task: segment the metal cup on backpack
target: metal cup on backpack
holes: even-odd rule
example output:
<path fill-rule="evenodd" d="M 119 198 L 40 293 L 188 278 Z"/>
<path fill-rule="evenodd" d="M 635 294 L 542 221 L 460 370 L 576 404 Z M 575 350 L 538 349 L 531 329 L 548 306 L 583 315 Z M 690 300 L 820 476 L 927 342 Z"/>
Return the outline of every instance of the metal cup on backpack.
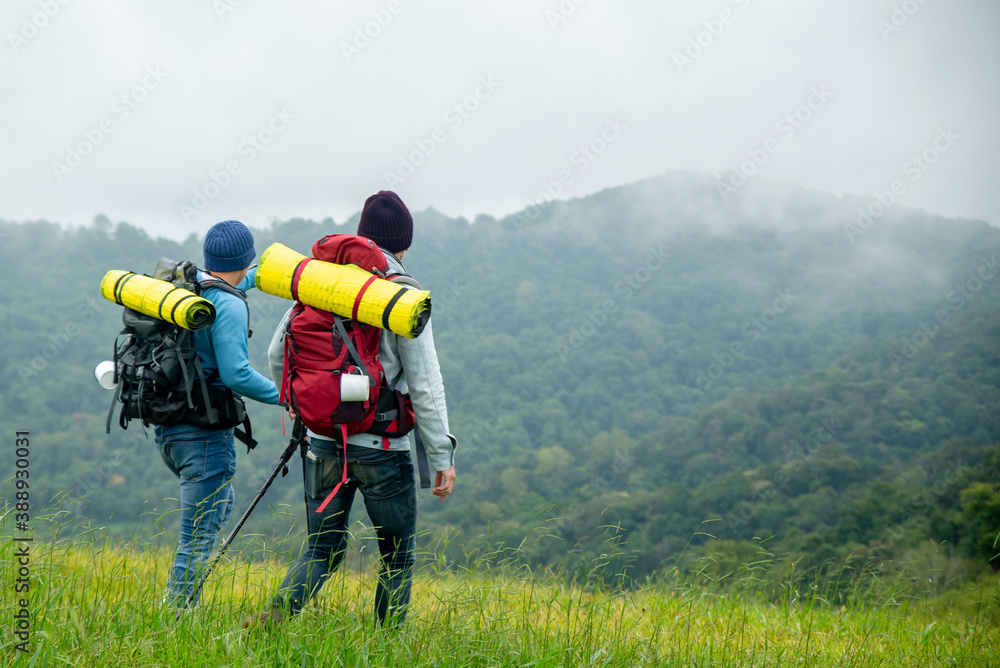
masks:
<path fill-rule="evenodd" d="M 115 363 L 109 359 L 98 364 L 94 370 L 94 374 L 96 379 L 103 389 L 112 390 L 118 385 L 115 379 Z"/>
<path fill-rule="evenodd" d="M 359 370 L 358 373 L 346 373 L 340 374 L 340 393 L 341 401 L 365 401 L 369 399 L 370 383 L 370 379 Z"/>

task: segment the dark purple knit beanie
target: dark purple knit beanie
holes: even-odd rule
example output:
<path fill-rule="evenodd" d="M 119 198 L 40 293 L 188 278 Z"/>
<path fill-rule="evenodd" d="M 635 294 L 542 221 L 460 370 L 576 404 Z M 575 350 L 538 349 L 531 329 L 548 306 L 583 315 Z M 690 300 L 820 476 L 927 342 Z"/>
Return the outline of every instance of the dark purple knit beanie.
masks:
<path fill-rule="evenodd" d="M 405 205 L 396 193 L 391 191 L 380 191 L 367 199 L 363 208 L 357 232 L 358 235 L 369 239 L 385 250 L 394 253 L 409 249 L 412 241 L 413 227 L 412 216 Z"/>

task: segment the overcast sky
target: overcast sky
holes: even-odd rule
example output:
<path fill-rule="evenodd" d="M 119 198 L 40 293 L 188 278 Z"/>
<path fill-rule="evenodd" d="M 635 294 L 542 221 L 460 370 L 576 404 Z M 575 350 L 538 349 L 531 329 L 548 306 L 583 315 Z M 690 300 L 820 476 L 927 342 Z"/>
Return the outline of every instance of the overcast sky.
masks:
<path fill-rule="evenodd" d="M 431 206 L 449 215 L 510 214 L 548 191 L 567 199 L 681 168 L 721 175 L 734 169 L 835 193 L 871 194 L 901 182 L 899 202 L 930 211 L 1000 223 L 1000 5 L 994 0 L 699 0 L 562 0 L 483 2 L 392 0 L 267 2 L 263 0 L 101 0 L 7 0 L 0 9 L 4 39 L 0 47 L 0 218 L 15 221 L 39 219 L 82 225 L 101 213 L 177 239 L 229 217 L 260 227 L 273 217 L 347 218 L 375 191 L 392 187 L 415 211 Z"/>

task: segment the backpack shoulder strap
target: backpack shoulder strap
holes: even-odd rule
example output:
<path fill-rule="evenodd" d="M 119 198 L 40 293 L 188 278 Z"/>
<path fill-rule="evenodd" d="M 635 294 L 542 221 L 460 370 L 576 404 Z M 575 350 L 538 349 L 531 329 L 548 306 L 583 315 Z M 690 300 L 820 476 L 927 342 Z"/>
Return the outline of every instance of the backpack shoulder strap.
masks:
<path fill-rule="evenodd" d="M 252 331 L 249 326 L 250 318 L 250 313 L 248 300 L 245 292 L 239 289 L 234 287 L 222 280 L 217 278 L 209 278 L 211 279 L 199 280 L 197 283 L 199 290 L 199 294 L 203 293 L 206 289 L 211 288 L 218 289 L 233 295 L 241 299 L 246 307 L 247 312 L 248 338 L 252 337 Z"/>
<path fill-rule="evenodd" d="M 365 376 L 369 378 L 369 384 L 374 385 L 376 381 L 365 364 L 362 358 L 350 337 L 343 323 L 343 318 L 335 314 L 334 317 L 335 326 L 340 337 L 343 342 L 348 348 L 349 353 L 354 360 L 356 365 L 361 368 Z"/>
<path fill-rule="evenodd" d="M 409 286 L 419 290 L 422 289 L 421 285 L 410 275 L 403 273 L 398 273 L 387 276 L 387 280 Z"/>
<path fill-rule="evenodd" d="M 202 292 L 206 289 L 211 288 L 215 288 L 234 295 L 238 297 L 245 302 L 248 300 L 245 292 L 237 288 L 218 278 L 209 278 L 211 279 L 199 280 L 198 283 L 199 288 Z"/>
<path fill-rule="evenodd" d="M 110 427 L 114 410 L 120 396 L 123 382 L 119 377 L 119 340 L 122 335 L 128 335 L 128 329 L 126 328 L 121 330 L 115 340 L 114 348 L 113 361 L 115 370 L 114 373 L 115 389 L 109 410 L 107 415 L 106 426 L 106 433 L 110 435 Z"/>

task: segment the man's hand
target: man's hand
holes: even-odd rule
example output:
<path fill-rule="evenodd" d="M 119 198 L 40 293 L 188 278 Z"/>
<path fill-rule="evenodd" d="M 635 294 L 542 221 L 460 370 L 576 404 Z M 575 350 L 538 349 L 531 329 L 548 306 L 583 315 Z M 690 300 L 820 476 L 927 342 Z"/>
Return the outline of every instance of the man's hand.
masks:
<path fill-rule="evenodd" d="M 440 497 L 438 501 L 442 501 L 452 492 L 456 477 L 455 467 L 453 466 L 444 471 L 438 471 L 436 475 L 435 488 L 432 490 L 434 495 Z"/>

